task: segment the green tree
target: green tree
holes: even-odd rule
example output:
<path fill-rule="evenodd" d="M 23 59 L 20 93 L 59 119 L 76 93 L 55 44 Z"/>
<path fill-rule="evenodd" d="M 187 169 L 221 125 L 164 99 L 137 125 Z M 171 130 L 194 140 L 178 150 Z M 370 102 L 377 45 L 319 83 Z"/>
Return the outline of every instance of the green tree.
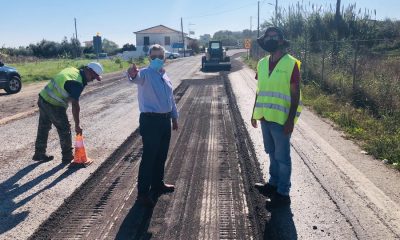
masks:
<path fill-rule="evenodd" d="M 203 46 L 206 46 L 211 39 L 211 35 L 209 34 L 203 34 L 205 35 L 200 35 L 199 38 L 199 44 Z"/>
<path fill-rule="evenodd" d="M 200 48 L 199 41 L 195 39 L 189 42 L 189 48 L 193 50 L 194 53 L 198 53 L 200 52 Z"/>
<path fill-rule="evenodd" d="M 104 52 L 110 54 L 114 53 L 118 50 L 119 46 L 114 42 L 105 38 L 104 38 L 102 42 L 102 47 Z"/>
<path fill-rule="evenodd" d="M 124 44 L 121 50 L 122 52 L 125 51 L 136 51 L 136 46 L 132 44 L 131 44 L 128 43 Z"/>

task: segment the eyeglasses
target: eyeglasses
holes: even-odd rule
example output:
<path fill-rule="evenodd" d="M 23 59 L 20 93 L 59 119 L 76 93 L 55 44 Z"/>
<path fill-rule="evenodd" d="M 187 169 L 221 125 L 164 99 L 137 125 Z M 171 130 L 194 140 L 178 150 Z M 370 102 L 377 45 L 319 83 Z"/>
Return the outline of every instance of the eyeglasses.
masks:
<path fill-rule="evenodd" d="M 280 40 L 281 39 L 279 35 L 268 36 L 268 35 L 264 37 L 264 41 L 273 40 Z"/>
<path fill-rule="evenodd" d="M 163 60 L 164 59 L 164 55 L 154 55 L 149 57 L 153 60 L 157 58 Z"/>
<path fill-rule="evenodd" d="M 89 68 L 91 72 L 95 77 L 97 80 L 99 77 L 99 76 L 93 69 Z"/>

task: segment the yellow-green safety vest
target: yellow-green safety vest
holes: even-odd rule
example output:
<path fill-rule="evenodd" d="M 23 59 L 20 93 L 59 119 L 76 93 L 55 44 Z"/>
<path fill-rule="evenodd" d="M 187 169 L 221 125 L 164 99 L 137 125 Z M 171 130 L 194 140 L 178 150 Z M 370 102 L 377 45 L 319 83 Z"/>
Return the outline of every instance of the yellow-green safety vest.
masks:
<path fill-rule="evenodd" d="M 69 96 L 68 92 L 64 89 L 64 85 L 66 81 L 76 81 L 83 85 L 83 80 L 79 70 L 73 67 L 69 67 L 64 69 L 55 76 L 45 87 L 39 94 L 45 101 L 55 106 L 63 107 L 68 108 L 68 100 Z"/>
<path fill-rule="evenodd" d="M 297 64 L 300 72 L 300 68 L 301 62 L 289 54 L 285 54 L 279 61 L 270 76 L 269 73 L 269 60 L 270 56 L 266 56 L 259 61 L 257 67 L 258 78 L 257 95 L 255 106 L 253 113 L 253 119 L 259 120 L 263 118 L 268 121 L 275 122 L 279 124 L 284 125 L 288 117 L 291 103 L 290 82 L 295 64 Z M 302 98 L 300 92 L 300 100 L 295 119 L 295 124 L 302 110 Z"/>

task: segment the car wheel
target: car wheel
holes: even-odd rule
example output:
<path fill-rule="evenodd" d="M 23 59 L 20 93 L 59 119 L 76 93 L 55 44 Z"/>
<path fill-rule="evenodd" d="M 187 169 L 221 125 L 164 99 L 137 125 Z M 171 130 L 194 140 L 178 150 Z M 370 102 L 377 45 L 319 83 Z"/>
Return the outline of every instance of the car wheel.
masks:
<path fill-rule="evenodd" d="M 9 81 L 7 87 L 6 86 L 5 91 L 9 94 L 13 94 L 17 93 L 21 90 L 22 86 L 21 79 L 17 76 L 13 76 Z"/>
<path fill-rule="evenodd" d="M 167 58 L 172 59 L 174 59 L 174 57 L 175 56 L 171 55 Z"/>

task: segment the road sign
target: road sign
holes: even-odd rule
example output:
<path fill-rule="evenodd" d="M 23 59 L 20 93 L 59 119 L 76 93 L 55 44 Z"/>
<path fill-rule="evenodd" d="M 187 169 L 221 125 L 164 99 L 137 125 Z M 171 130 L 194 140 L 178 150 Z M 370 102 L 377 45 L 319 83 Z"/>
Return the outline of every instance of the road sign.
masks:
<path fill-rule="evenodd" d="M 183 43 L 173 43 L 172 46 L 172 48 L 183 48 L 184 47 Z"/>
<path fill-rule="evenodd" d="M 98 36 L 94 36 L 93 39 L 93 46 L 96 54 L 98 54 L 102 52 L 102 41 L 101 36 L 97 35 Z"/>
<path fill-rule="evenodd" d="M 244 39 L 244 48 L 246 49 L 250 49 L 251 47 L 251 39 Z"/>

